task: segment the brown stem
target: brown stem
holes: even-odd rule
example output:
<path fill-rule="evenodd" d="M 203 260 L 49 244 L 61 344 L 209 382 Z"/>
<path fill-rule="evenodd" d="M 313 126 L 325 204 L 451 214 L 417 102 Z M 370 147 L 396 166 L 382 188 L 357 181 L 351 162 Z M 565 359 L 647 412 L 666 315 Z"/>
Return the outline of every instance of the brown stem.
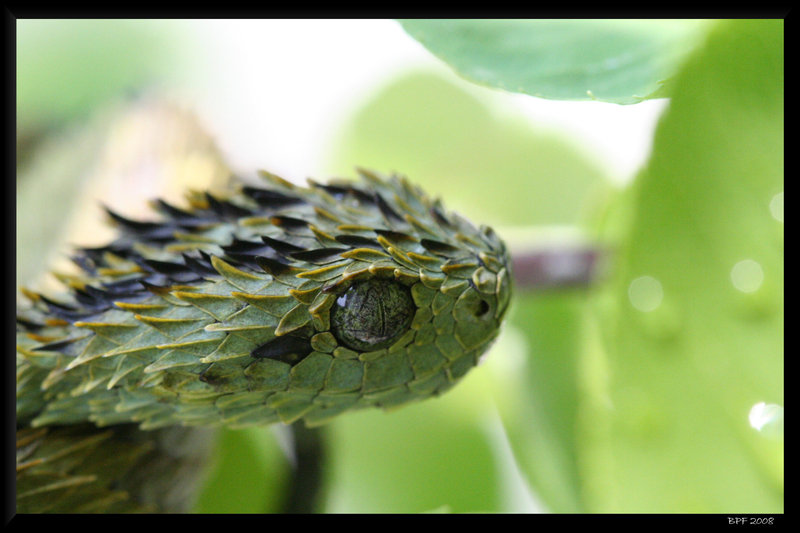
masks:
<path fill-rule="evenodd" d="M 600 260 L 604 258 L 605 253 L 598 248 L 587 245 L 582 245 L 571 247 L 555 247 L 550 249 L 530 250 L 515 250 L 512 254 L 512 265 L 515 283 L 518 289 L 536 290 L 547 289 L 556 289 L 572 287 L 587 287 L 597 280 Z"/>

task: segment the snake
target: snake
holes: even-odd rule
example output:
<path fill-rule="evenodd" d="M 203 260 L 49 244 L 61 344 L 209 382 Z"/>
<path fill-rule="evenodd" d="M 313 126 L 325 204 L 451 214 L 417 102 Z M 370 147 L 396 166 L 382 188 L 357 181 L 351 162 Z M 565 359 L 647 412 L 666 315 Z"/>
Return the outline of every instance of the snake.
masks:
<path fill-rule="evenodd" d="M 189 192 L 186 207 L 156 199 L 151 220 L 134 220 L 107 208 L 108 220 L 118 229 L 115 239 L 101 247 L 75 247 L 71 255 L 77 273 L 59 275 L 65 290 L 53 295 L 22 289 L 26 301 L 16 306 L 16 472 L 18 512 L 127 512 L 168 510 L 167 489 L 150 480 L 154 472 L 176 479 L 202 459 L 192 451 L 192 428 L 239 428 L 273 424 L 319 426 L 349 412 L 371 408 L 388 409 L 442 395 L 476 366 L 498 335 L 512 295 L 510 254 L 500 237 L 487 225 L 476 226 L 399 174 L 385 175 L 358 168 L 359 179 L 309 180 L 304 187 L 262 170 L 259 184 L 238 180 L 224 192 Z"/>

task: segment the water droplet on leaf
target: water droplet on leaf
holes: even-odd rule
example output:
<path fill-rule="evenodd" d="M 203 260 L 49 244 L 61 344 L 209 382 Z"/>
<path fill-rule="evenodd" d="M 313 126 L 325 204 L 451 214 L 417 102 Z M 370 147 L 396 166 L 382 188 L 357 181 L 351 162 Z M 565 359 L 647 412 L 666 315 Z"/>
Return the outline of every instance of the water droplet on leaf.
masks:
<path fill-rule="evenodd" d="M 764 272 L 762 266 L 757 262 L 751 259 L 745 259 L 735 264 L 731 270 L 730 275 L 732 283 L 737 290 L 747 293 L 755 292 L 762 284 L 764 280 Z"/>
<path fill-rule="evenodd" d="M 782 191 L 774 196 L 771 200 L 769 206 L 770 212 L 774 219 L 782 223 L 784 222 L 784 192 Z"/>
<path fill-rule="evenodd" d="M 651 312 L 658 308 L 661 304 L 664 296 L 662 285 L 658 280 L 650 276 L 642 276 L 631 281 L 628 290 L 629 299 L 633 307 L 642 312 Z"/>
<path fill-rule="evenodd" d="M 762 434 L 768 436 L 782 436 L 784 424 L 784 408 L 776 404 L 769 404 L 764 402 L 760 402 L 751 407 L 748 417 L 749 422 L 751 426 Z"/>

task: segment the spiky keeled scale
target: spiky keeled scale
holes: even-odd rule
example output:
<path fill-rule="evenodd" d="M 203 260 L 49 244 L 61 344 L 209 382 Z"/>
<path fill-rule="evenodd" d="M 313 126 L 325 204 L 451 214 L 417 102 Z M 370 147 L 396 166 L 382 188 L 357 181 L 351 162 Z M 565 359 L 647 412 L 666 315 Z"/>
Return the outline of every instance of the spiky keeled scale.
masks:
<path fill-rule="evenodd" d="M 112 513 L 151 512 L 166 509 L 187 511 L 191 501 L 191 486 L 202 473 L 201 465 L 207 458 L 210 446 L 209 435 L 195 428 L 174 427 L 154 432 L 142 432 L 129 424 L 101 430 L 80 424 L 66 427 L 25 428 L 18 430 L 16 442 L 17 484 L 17 513 Z"/>
<path fill-rule="evenodd" d="M 136 422 L 145 430 L 178 424 L 242 426 L 300 420 L 316 425 L 348 410 L 372 406 L 388 407 L 436 395 L 451 387 L 472 367 L 497 333 L 510 296 L 509 258 L 503 244 L 489 227 L 476 228 L 458 215 L 446 211 L 402 177 L 383 178 L 362 170 L 363 183 L 311 183 L 304 189 L 265 172 L 268 188 L 242 187 L 225 198 L 204 194 L 191 195 L 189 208 L 178 208 L 160 201 L 154 205 L 165 215 L 161 221 L 138 222 L 109 211 L 121 231 L 119 239 L 105 247 L 78 250 L 75 259 L 83 274 L 62 277 L 70 289 L 62 301 L 31 293 L 32 307 L 18 312 L 17 423 L 34 427 L 90 421 L 100 426 Z M 410 325 L 386 347 L 374 350 L 346 346 L 331 323 L 331 314 L 348 289 L 369 278 L 387 280 L 408 289 L 415 307 Z"/>

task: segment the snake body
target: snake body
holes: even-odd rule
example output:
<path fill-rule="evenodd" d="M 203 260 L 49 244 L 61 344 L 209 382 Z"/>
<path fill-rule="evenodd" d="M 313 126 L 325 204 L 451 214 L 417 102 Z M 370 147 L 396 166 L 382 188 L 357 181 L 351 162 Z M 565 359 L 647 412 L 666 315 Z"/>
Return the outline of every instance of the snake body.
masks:
<path fill-rule="evenodd" d="M 400 176 L 385 177 L 360 169 L 361 182 L 338 180 L 301 187 L 265 172 L 266 186 L 236 185 L 228 194 L 192 193 L 185 209 L 158 200 L 154 205 L 162 217 L 149 221 L 135 221 L 109 210 L 109 216 L 119 228 L 119 238 L 103 247 L 77 249 L 73 257 L 81 273 L 61 277 L 68 290 L 57 298 L 24 290 L 31 304 L 17 311 L 17 361 L 18 495 L 22 482 L 28 503 L 60 483 L 73 486 L 53 472 L 37 485 L 30 474 L 55 462 L 52 455 L 88 465 L 98 463 L 97 453 L 112 462 L 124 457 L 133 465 L 156 447 L 148 436 L 186 426 L 246 426 L 301 421 L 310 426 L 322 424 L 345 412 L 370 407 L 387 408 L 441 394 L 461 379 L 477 362 L 498 333 L 511 293 L 510 261 L 505 245 L 488 226 L 476 227 Z M 61 436 L 63 443 L 42 460 L 47 439 Z M 80 441 L 80 428 L 92 428 L 77 449 L 65 443 Z M 77 488 L 63 502 L 81 501 Z M 103 496 L 119 506 L 124 497 Z M 83 499 L 94 503 L 103 497 L 89 494 Z"/>

